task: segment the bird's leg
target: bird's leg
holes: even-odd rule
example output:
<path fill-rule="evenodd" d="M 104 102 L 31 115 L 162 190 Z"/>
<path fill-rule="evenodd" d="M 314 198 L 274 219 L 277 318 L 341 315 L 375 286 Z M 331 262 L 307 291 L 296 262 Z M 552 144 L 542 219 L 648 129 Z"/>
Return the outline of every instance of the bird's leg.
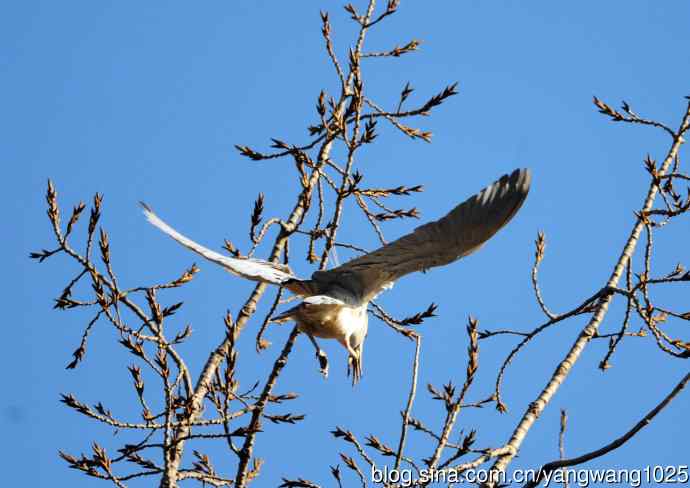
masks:
<path fill-rule="evenodd" d="M 327 355 L 320 347 L 313 335 L 307 332 L 307 335 L 314 346 L 316 350 L 316 356 L 319 362 L 320 366 L 320 371 L 324 378 L 328 378 L 328 370 L 329 368 Z"/>
<path fill-rule="evenodd" d="M 360 343 L 357 349 L 358 355 L 357 360 L 358 358 L 358 365 L 360 373 L 360 377 L 363 370 L 363 348 L 364 342 Z"/>
<path fill-rule="evenodd" d="M 346 345 L 349 354 L 348 359 L 348 364 L 347 373 L 348 377 L 352 372 L 352 382 L 353 386 L 360 380 L 362 372 L 361 363 L 361 345 L 357 347 L 357 351 L 348 344 Z"/>

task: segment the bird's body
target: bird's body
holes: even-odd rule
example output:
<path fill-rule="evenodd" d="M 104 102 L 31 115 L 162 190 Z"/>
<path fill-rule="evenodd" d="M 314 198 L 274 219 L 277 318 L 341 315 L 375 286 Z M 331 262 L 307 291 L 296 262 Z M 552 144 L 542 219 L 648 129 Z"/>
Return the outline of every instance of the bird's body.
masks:
<path fill-rule="evenodd" d="M 275 321 L 287 314 L 299 324 L 302 331 L 315 337 L 327 339 L 335 339 L 345 346 L 349 345 L 353 348 L 358 347 L 366 334 L 368 324 L 367 303 L 357 307 L 345 305 L 323 304 L 311 304 L 304 302 L 290 310 L 280 315 Z"/>
<path fill-rule="evenodd" d="M 234 274 L 253 280 L 279 285 L 305 298 L 300 304 L 273 318 L 275 322 L 294 320 L 315 345 L 323 374 L 327 374 L 327 359 L 314 338 L 335 339 L 347 349 L 349 354 L 348 371 L 352 368 L 354 383 L 361 377 L 363 344 L 368 330 L 367 308 L 370 301 L 399 278 L 410 273 L 448 264 L 475 251 L 511 219 L 523 203 L 529 190 L 531 177 L 528 170 L 522 169 L 502 177 L 491 185 L 459 205 L 443 218 L 420 226 L 411 233 L 372 252 L 356 258 L 334 269 L 314 272 L 310 280 L 302 280 L 293 275 L 287 266 L 255 259 L 233 258 L 214 252 L 180 234 L 154 214 L 148 206 L 144 205 L 144 211 L 149 221 L 178 242 Z"/>

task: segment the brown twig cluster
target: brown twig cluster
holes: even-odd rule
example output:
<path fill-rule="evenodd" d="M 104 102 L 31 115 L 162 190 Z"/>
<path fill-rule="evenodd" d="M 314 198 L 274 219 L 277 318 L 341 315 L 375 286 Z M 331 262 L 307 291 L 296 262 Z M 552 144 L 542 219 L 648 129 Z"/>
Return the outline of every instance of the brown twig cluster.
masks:
<path fill-rule="evenodd" d="M 116 277 L 108 234 L 99 225 L 102 208 L 102 195 L 94 196 L 83 253 L 74 246 L 72 233 L 87 205 L 77 204 L 63 230 L 55 186 L 49 181 L 46 197 L 49 218 L 58 247 L 30 254 L 41 263 L 59 252 L 72 258 L 78 269 L 54 303 L 59 310 L 80 309 L 93 311 L 68 368 L 76 368 L 86 355 L 90 333 L 102 321 L 116 328 L 122 346 L 132 354 L 133 362 L 128 369 L 141 414 L 140 421 L 124 420 L 98 402 L 93 407 L 71 394 L 63 395 L 62 402 L 80 414 L 133 435 L 141 431 L 141 438 L 123 445 L 116 455 L 110 455 L 98 443 L 93 444 L 92 454 L 78 457 L 65 453 L 60 454 L 70 467 L 122 487 L 129 479 L 157 476 L 162 487 L 173 487 L 187 479 L 214 486 L 245 486 L 260 474 L 263 461 L 252 454 L 265 419 L 278 424 L 296 424 L 305 417 L 300 414 L 276 412 L 272 409 L 297 397 L 294 393 L 275 394 L 275 388 L 300 331 L 293 328 L 266 378 L 246 391 L 241 391 L 236 376 L 238 365 L 235 343 L 254 314 L 266 290 L 266 284 L 257 285 L 234 318 L 228 312 L 224 320 L 226 332 L 201 369 L 200 377 L 195 381 L 176 347 L 191 337 L 191 326 L 178 327 L 173 318 L 183 303 L 166 304 L 160 300 L 166 290 L 180 287 L 191 280 L 199 270 L 194 264 L 178 278 L 165 283 L 126 288 Z M 344 64 L 334 50 L 329 14 L 321 13 L 324 47 L 341 84 L 338 94 L 320 93 L 316 100 L 316 122 L 308 126 L 309 143 L 298 145 L 272 138 L 272 152 L 259 152 L 246 146 L 236 145 L 240 154 L 256 162 L 286 158 L 293 161 L 300 190 L 287 217 L 264 218 L 264 195 L 260 193 L 251 209 L 249 235 L 251 246 L 246 258 L 267 247 L 268 260 L 288 264 L 290 258 L 289 245 L 295 235 L 309 236 L 305 259 L 324 270 L 336 245 L 363 252 L 357 245 L 336 241 L 347 199 L 352 199 L 380 238 L 385 243 L 381 224 L 393 219 L 418 218 L 417 208 L 397 208 L 386 202 L 393 197 L 407 197 L 423 190 L 421 185 L 399 185 L 388 188 L 366 187 L 363 174 L 355 170 L 356 156 L 360 148 L 377 140 L 377 124 L 382 118 L 413 139 L 430 140 L 432 133 L 409 125 L 405 120 L 426 115 L 456 93 L 456 85 L 450 85 L 415 108 L 403 109 L 413 91 L 408 83 L 402 90 L 396 109 L 384 109 L 368 96 L 360 67 L 366 58 L 396 57 L 415 51 L 420 44 L 416 39 L 382 52 L 364 52 L 366 32 L 397 11 L 398 1 L 388 1 L 382 13 L 375 15 L 375 1 L 371 0 L 361 14 L 350 4 L 345 9 L 360 28 Z M 212 439 L 224 442 L 237 459 L 234 476 L 219 473 L 209 457 L 193 447 L 199 441 Z M 400 321 L 378 308 L 399 330 L 412 338 L 405 326 L 418 324 L 434 314 L 435 306 Z M 282 288 L 273 297 L 270 311 L 261 321 L 256 337 L 258 351 L 270 346 L 262 335 L 282 297 Z M 78 299 L 73 291 L 81 280 L 90 280 L 92 296 Z M 334 144 L 343 144 L 346 156 L 340 162 L 331 156 Z M 160 379 L 156 389 L 144 382 L 146 368 Z M 196 460 L 188 466 L 183 466 L 183 453 L 191 448 Z M 243 254 L 227 239 L 224 248 L 236 258 Z M 313 486 L 307 480 L 285 481 L 285 486 Z M 153 410 L 151 396 L 164 400 L 160 411 Z M 343 455 L 345 466 L 357 470 L 355 460 Z M 271 244 L 266 241 L 273 227 L 279 231 Z M 374 436 L 368 444 L 384 449 Z M 101 256 L 92 256 L 95 239 Z M 340 470 L 335 467 L 332 474 L 339 480 Z M 416 336 L 418 361 L 420 339 Z M 402 440 L 397 456 L 402 458 Z"/>
<path fill-rule="evenodd" d="M 596 291 L 573 308 L 561 313 L 554 313 L 546 305 L 538 282 L 538 269 L 544 257 L 546 242 L 544 233 L 540 232 L 537 237 L 532 279 L 536 300 L 548 320 L 534 329 L 526 332 L 509 329 L 479 331 L 476 319 L 470 319 L 468 327 L 469 342 L 466 379 L 459 391 L 450 381 L 440 389 L 430 384 L 427 388 L 432 398 L 442 402 L 446 413 L 440 432 L 436 432 L 411 415 L 417 385 L 421 337 L 418 333 L 401 327 L 403 321 L 395 320 L 373 303 L 371 313 L 416 342 L 412 366 L 412 384 L 406 408 L 402 413 L 404 421 L 398 451 L 394 450 L 377 437 L 370 434 L 366 446 L 383 459 L 395 458 L 393 469 L 398 469 L 403 462 L 419 476 L 410 486 L 424 486 L 429 483 L 422 470 L 443 470 L 446 479 L 494 461 L 492 469 L 493 479 L 486 486 L 497 486 L 509 463 L 513 460 L 529 430 L 564 380 L 584 348 L 593 339 L 609 339 L 609 348 L 599 367 L 604 370 L 610 367 L 610 360 L 622 340 L 629 337 L 654 337 L 658 346 L 664 353 L 677 358 L 690 358 L 690 344 L 682 339 L 671 337 L 661 326 L 670 319 L 690 320 L 690 314 L 654 304 L 649 290 L 657 285 L 681 284 L 690 280 L 690 274 L 680 264 L 669 273 L 656 276 L 652 273 L 653 234 L 690 209 L 690 192 L 686 187 L 683 193 L 675 187 L 690 181 L 689 176 L 679 171 L 680 161 L 679 149 L 690 127 L 690 104 L 688 104 L 677 130 L 671 130 L 672 140 L 666 156 L 659 167 L 649 156 L 644 162 L 651 181 L 641 209 L 634 214 L 636 221 L 609 279 Z M 536 400 L 530 404 L 507 443 L 499 448 L 472 448 L 476 438 L 476 429 L 461 437 L 457 443 L 449 441 L 461 409 L 494 403 L 499 412 L 505 412 L 507 408 L 501 397 L 501 384 L 508 366 L 524 346 L 549 327 L 581 315 L 589 315 L 589 322 Z M 516 335 L 523 338 L 508 355 L 499 371 L 494 394 L 482 401 L 466 404 L 464 400 L 477 371 L 479 341 L 500 334 Z M 566 459 L 564 452 L 566 417 L 562 412 L 559 440 L 561 459 L 544 465 L 538 472 L 543 476 L 554 470 L 583 463 L 605 455 L 628 441 L 676 397 L 689 381 L 690 376 L 686 375 L 663 400 L 626 433 L 605 446 L 578 457 Z M 408 426 L 432 438 L 437 445 L 429 457 L 417 461 L 403 454 Z M 599 328 L 611 302 L 617 295 L 627 301 L 627 310 L 619 330 L 600 334 Z M 595 104 L 613 120 L 657 127 L 669 132 L 668 128 L 661 123 L 639 117 L 624 103 L 625 116 L 601 108 L 609 106 L 595 98 Z M 351 444 L 361 461 L 370 468 L 379 469 L 375 457 L 365 451 L 353 432 L 338 428 L 332 435 Z M 644 244 L 642 272 L 633 274 L 631 260 L 641 239 Z M 355 459 L 342 454 L 348 467 L 361 475 L 362 469 Z M 629 332 L 629 326 L 634 313 L 644 326 L 635 332 Z M 664 204 L 663 208 L 654 208 L 657 195 Z M 418 315 L 432 316 L 435 306 Z M 474 454 L 474 458 L 463 462 L 458 461 L 461 457 Z M 618 287 L 625 270 L 626 287 Z M 398 482 L 384 481 L 385 486 L 399 486 Z M 448 449 L 451 453 L 442 461 L 443 452 Z M 530 482 L 527 486 L 536 486 L 538 479 Z"/>
<path fill-rule="evenodd" d="M 515 457 L 528 433 L 591 340 L 606 337 L 610 346 L 599 367 L 605 371 L 627 338 L 653 337 L 660 350 L 673 358 L 690 358 L 688 338 L 672 337 L 664 326 L 668 320 L 690 320 L 689 312 L 674 310 L 660 302 L 655 290 L 690 281 L 690 273 L 680 264 L 672 271 L 659 274 L 653 269 L 654 235 L 690 211 L 689 176 L 681 172 L 679 150 L 690 127 L 690 104 L 676 129 L 636 114 L 625 101 L 620 112 L 595 97 L 596 108 L 614 121 L 661 129 L 671 137 L 671 145 L 660 164 L 648 156 L 644 163 L 651 181 L 626 242 L 609 278 L 568 311 L 557 313 L 547 307 L 537 275 L 546 251 L 546 234 L 539 232 L 531 276 L 537 303 L 548 320 L 531 330 L 480 330 L 477 319 L 468 319 L 466 371 L 459 387 L 451 379 L 441 387 L 427 384 L 427 392 L 439 403 L 440 429 L 433 429 L 412 414 L 418 388 L 422 335 L 417 326 L 435 315 L 436 305 L 399 320 L 372 301 L 370 313 L 415 344 L 410 364 L 410 390 L 401 414 L 400 436 L 394 442 L 370 433 L 362 442 L 354 432 L 338 426 L 331 433 L 353 452 L 340 452 L 340 463 L 331 467 L 332 478 L 340 488 L 350 479 L 366 487 L 370 470 L 390 461 L 394 468 L 408 467 L 420 477 L 409 484 L 423 487 L 422 470 L 435 469 L 457 474 L 492 462 L 497 480 Z M 126 433 L 132 438 L 112 455 L 94 441 L 90 455 L 60 454 L 71 468 L 122 487 L 131 479 L 156 476 L 161 487 L 173 488 L 186 479 L 207 485 L 244 487 L 259 476 L 265 461 L 253 454 L 266 420 L 287 426 L 301 422 L 305 415 L 279 410 L 298 394 L 275 392 L 300 331 L 295 326 L 287 337 L 266 377 L 244 391 L 236 377 L 239 365 L 236 344 L 265 296 L 266 284 L 257 284 L 234 317 L 229 312 L 224 316 L 225 331 L 194 380 L 176 346 L 190 339 L 192 327 L 175 324 L 174 316 L 183 304 L 161 300 L 167 290 L 184 286 L 200 271 L 195 264 L 167 283 L 128 287 L 118 281 L 112 261 L 112 250 L 107 232 L 99 225 L 104 198 L 97 193 L 93 199 L 82 252 L 73 245 L 73 233 L 87 205 L 79 202 L 63 226 L 55 186 L 49 181 L 45 200 L 57 247 L 30 254 L 40 263 L 57 254 L 65 254 L 76 264 L 76 271 L 54 303 L 59 310 L 81 309 L 92 313 L 68 368 L 76 368 L 86 356 L 91 332 L 101 322 L 116 328 L 121 345 L 133 356 L 128 369 L 141 419 L 123 419 L 99 402 L 91 405 L 70 394 L 63 394 L 61 402 L 81 415 Z M 391 219 L 418 218 L 416 207 L 398 208 L 387 202 L 395 197 L 407 197 L 423 190 L 421 185 L 372 188 L 356 165 L 359 149 L 378 140 L 377 125 L 381 119 L 410 138 L 430 142 L 432 133 L 407 124 L 415 116 L 426 116 L 458 91 L 453 83 L 414 108 L 406 108 L 414 89 L 406 83 L 393 110 L 382 107 L 368 94 L 360 66 L 366 59 L 395 58 L 418 50 L 419 41 L 413 40 L 379 51 L 364 51 L 366 33 L 397 12 L 399 1 L 389 0 L 378 13 L 375 0 L 369 0 L 363 10 L 349 4 L 344 7 L 359 31 L 344 63 L 334 49 L 329 14 L 321 13 L 324 49 L 339 81 L 339 93 L 320 92 L 316 99 L 315 121 L 307 127 L 309 141 L 298 145 L 272 138 L 271 151 L 263 152 L 237 144 L 239 153 L 253 161 L 288 159 L 294 167 L 299 191 L 286 217 L 265 217 L 265 196 L 260 192 L 250 214 L 248 257 L 263 251 L 269 261 L 286 265 L 296 253 L 325 270 L 335 246 L 365 253 L 357 244 L 337 240 L 348 199 L 354 203 L 383 244 L 386 240 L 381 226 Z M 528 407 L 507 442 L 499 447 L 475 447 L 478 431 L 455 432 L 462 410 L 494 404 L 499 412 L 506 411 L 501 385 L 512 360 L 545 329 L 582 315 L 589 317 L 586 325 L 542 391 Z M 499 334 L 522 338 L 506 357 L 497 377 L 495 390 L 487 399 L 469 400 L 479 369 L 479 342 Z M 604 447 L 568 460 L 564 455 L 565 413 L 561 425 L 561 459 L 542 466 L 542 473 L 592 460 L 627 442 L 686 386 L 689 376 L 684 377 L 667 397 L 626 434 Z M 197 447 L 213 439 L 225 443 L 235 462 L 229 475 L 226 460 L 222 469 Z M 619 329 L 604 334 L 598 330 L 614 299 L 624 300 L 627 306 Z M 256 347 L 261 352 L 271 345 L 262 337 L 278 305 L 284 302 L 282 287 L 270 300 L 270 310 L 257 324 Z M 413 432 L 424 437 L 434 445 L 427 457 L 416 459 L 405 453 Z M 313 481 L 283 478 L 283 487 L 318 487 Z M 85 280 L 91 285 L 86 297 L 77 297 L 76 287 Z M 224 248 L 234 257 L 243 254 L 227 239 Z M 335 144 L 345 147 L 341 161 L 331 155 Z M 293 248 L 299 235 L 308 239 L 304 249 Z M 643 323 L 639 331 L 630 331 L 635 318 Z M 183 463 L 184 452 L 192 450 L 193 461 Z M 153 375 L 157 381 L 155 388 L 144 381 Z M 637 269 L 631 258 L 639 253 Z"/>
<path fill-rule="evenodd" d="M 595 97 L 593 102 L 601 112 L 615 122 L 639 124 L 661 129 L 670 135 L 671 141 L 663 161 L 659 165 L 648 155 L 644 161 L 644 166 L 650 176 L 650 182 L 640 209 L 634 212 L 635 222 L 607 281 L 593 294 L 571 310 L 558 314 L 551 312 L 545 304 L 538 282 L 538 268 L 544 256 L 545 238 L 543 233 L 538 233 L 532 279 L 536 300 L 548 319 L 545 323 L 528 332 L 509 330 L 483 331 L 482 339 L 498 334 L 512 334 L 524 337 L 506 358 L 497 377 L 495 394 L 497 407 L 501 412 L 507 409 L 501 398 L 501 386 L 507 367 L 521 349 L 547 328 L 578 315 L 589 315 L 588 322 L 537 398 L 530 404 L 506 445 L 510 451 L 498 458 L 492 468 L 497 475 L 505 470 L 518 451 L 529 430 L 570 372 L 583 350 L 592 339 L 609 338 L 608 351 L 599 364 L 601 371 L 611 367 L 611 359 L 625 338 L 653 336 L 660 350 L 672 357 L 685 359 L 690 357 L 690 343 L 680 338 L 671 337 L 664 329 L 663 324 L 672 319 L 689 321 L 690 317 L 687 313 L 670 310 L 653 298 L 651 290 L 660 285 L 668 286 L 690 281 L 690 275 L 680 263 L 673 271 L 658 275 L 651 269 L 654 246 L 654 234 L 690 210 L 690 190 L 687 186 L 688 176 L 680 172 L 680 149 L 690 128 L 690 103 L 687 104 L 677 129 L 673 130 L 665 124 L 638 116 L 625 101 L 622 105 L 622 114 Z M 562 467 L 576 465 L 604 455 L 628 441 L 642 427 L 636 428 L 622 438 L 592 453 L 574 459 L 553 462 L 541 469 L 548 471 Z M 607 314 L 610 305 L 617 296 L 626 301 L 626 311 L 619 329 L 610 333 L 600 333 L 599 328 Z M 670 394 L 644 420 L 644 426 L 684 387 L 688 380 L 686 375 Z M 629 332 L 630 324 L 635 316 L 644 324 L 637 332 Z M 642 266 L 639 272 L 633 272 L 633 258 L 636 254 L 641 255 Z M 660 199 L 663 208 L 654 207 Z M 625 273 L 625 286 L 619 285 Z M 686 188 L 679 190 L 678 186 L 684 184 Z"/>

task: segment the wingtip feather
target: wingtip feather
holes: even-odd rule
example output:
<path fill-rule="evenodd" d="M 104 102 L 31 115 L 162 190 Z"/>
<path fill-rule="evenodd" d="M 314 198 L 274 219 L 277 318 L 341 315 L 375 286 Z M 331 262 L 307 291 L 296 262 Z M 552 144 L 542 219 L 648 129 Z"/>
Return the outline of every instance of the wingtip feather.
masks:
<path fill-rule="evenodd" d="M 141 201 L 140 199 L 139 204 L 142 208 L 144 213 L 146 214 L 149 213 L 153 213 L 153 211 L 149 205 L 143 201 Z"/>
<path fill-rule="evenodd" d="M 146 218 L 148 222 L 161 230 L 167 234 L 172 235 L 170 231 L 176 232 L 157 216 L 150 206 L 141 200 L 139 203 L 142 208 L 142 212 Z"/>
<path fill-rule="evenodd" d="M 532 171 L 528 168 L 520 168 L 515 170 L 511 176 L 511 180 L 515 180 L 515 187 L 522 192 L 526 194 L 529 192 L 531 184 L 532 176 Z"/>

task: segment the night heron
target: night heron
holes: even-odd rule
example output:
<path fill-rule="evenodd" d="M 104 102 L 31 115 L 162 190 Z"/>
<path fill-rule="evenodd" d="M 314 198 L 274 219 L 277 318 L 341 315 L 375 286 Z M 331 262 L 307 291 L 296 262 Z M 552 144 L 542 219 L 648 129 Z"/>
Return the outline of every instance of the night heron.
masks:
<path fill-rule="evenodd" d="M 529 191 L 531 176 L 529 169 L 518 169 L 509 175 L 505 175 L 449 212 L 445 217 L 418 227 L 412 232 L 374 251 L 351 260 L 333 269 L 313 272 L 311 279 L 303 280 L 293 275 L 286 265 L 248 258 L 235 258 L 219 254 L 183 236 L 163 221 L 148 206 L 142 204 L 148 221 L 181 244 L 234 274 L 250 280 L 283 286 L 295 294 L 304 297 L 301 303 L 273 318 L 277 322 L 294 320 L 315 346 L 323 375 L 327 375 L 328 365 L 326 356 L 314 338 L 337 339 L 348 351 L 348 370 L 352 369 L 354 383 L 361 377 L 363 345 L 368 329 L 367 307 L 370 301 L 400 278 L 410 273 L 448 264 L 470 254 L 478 249 L 511 219 L 522 205 Z"/>

